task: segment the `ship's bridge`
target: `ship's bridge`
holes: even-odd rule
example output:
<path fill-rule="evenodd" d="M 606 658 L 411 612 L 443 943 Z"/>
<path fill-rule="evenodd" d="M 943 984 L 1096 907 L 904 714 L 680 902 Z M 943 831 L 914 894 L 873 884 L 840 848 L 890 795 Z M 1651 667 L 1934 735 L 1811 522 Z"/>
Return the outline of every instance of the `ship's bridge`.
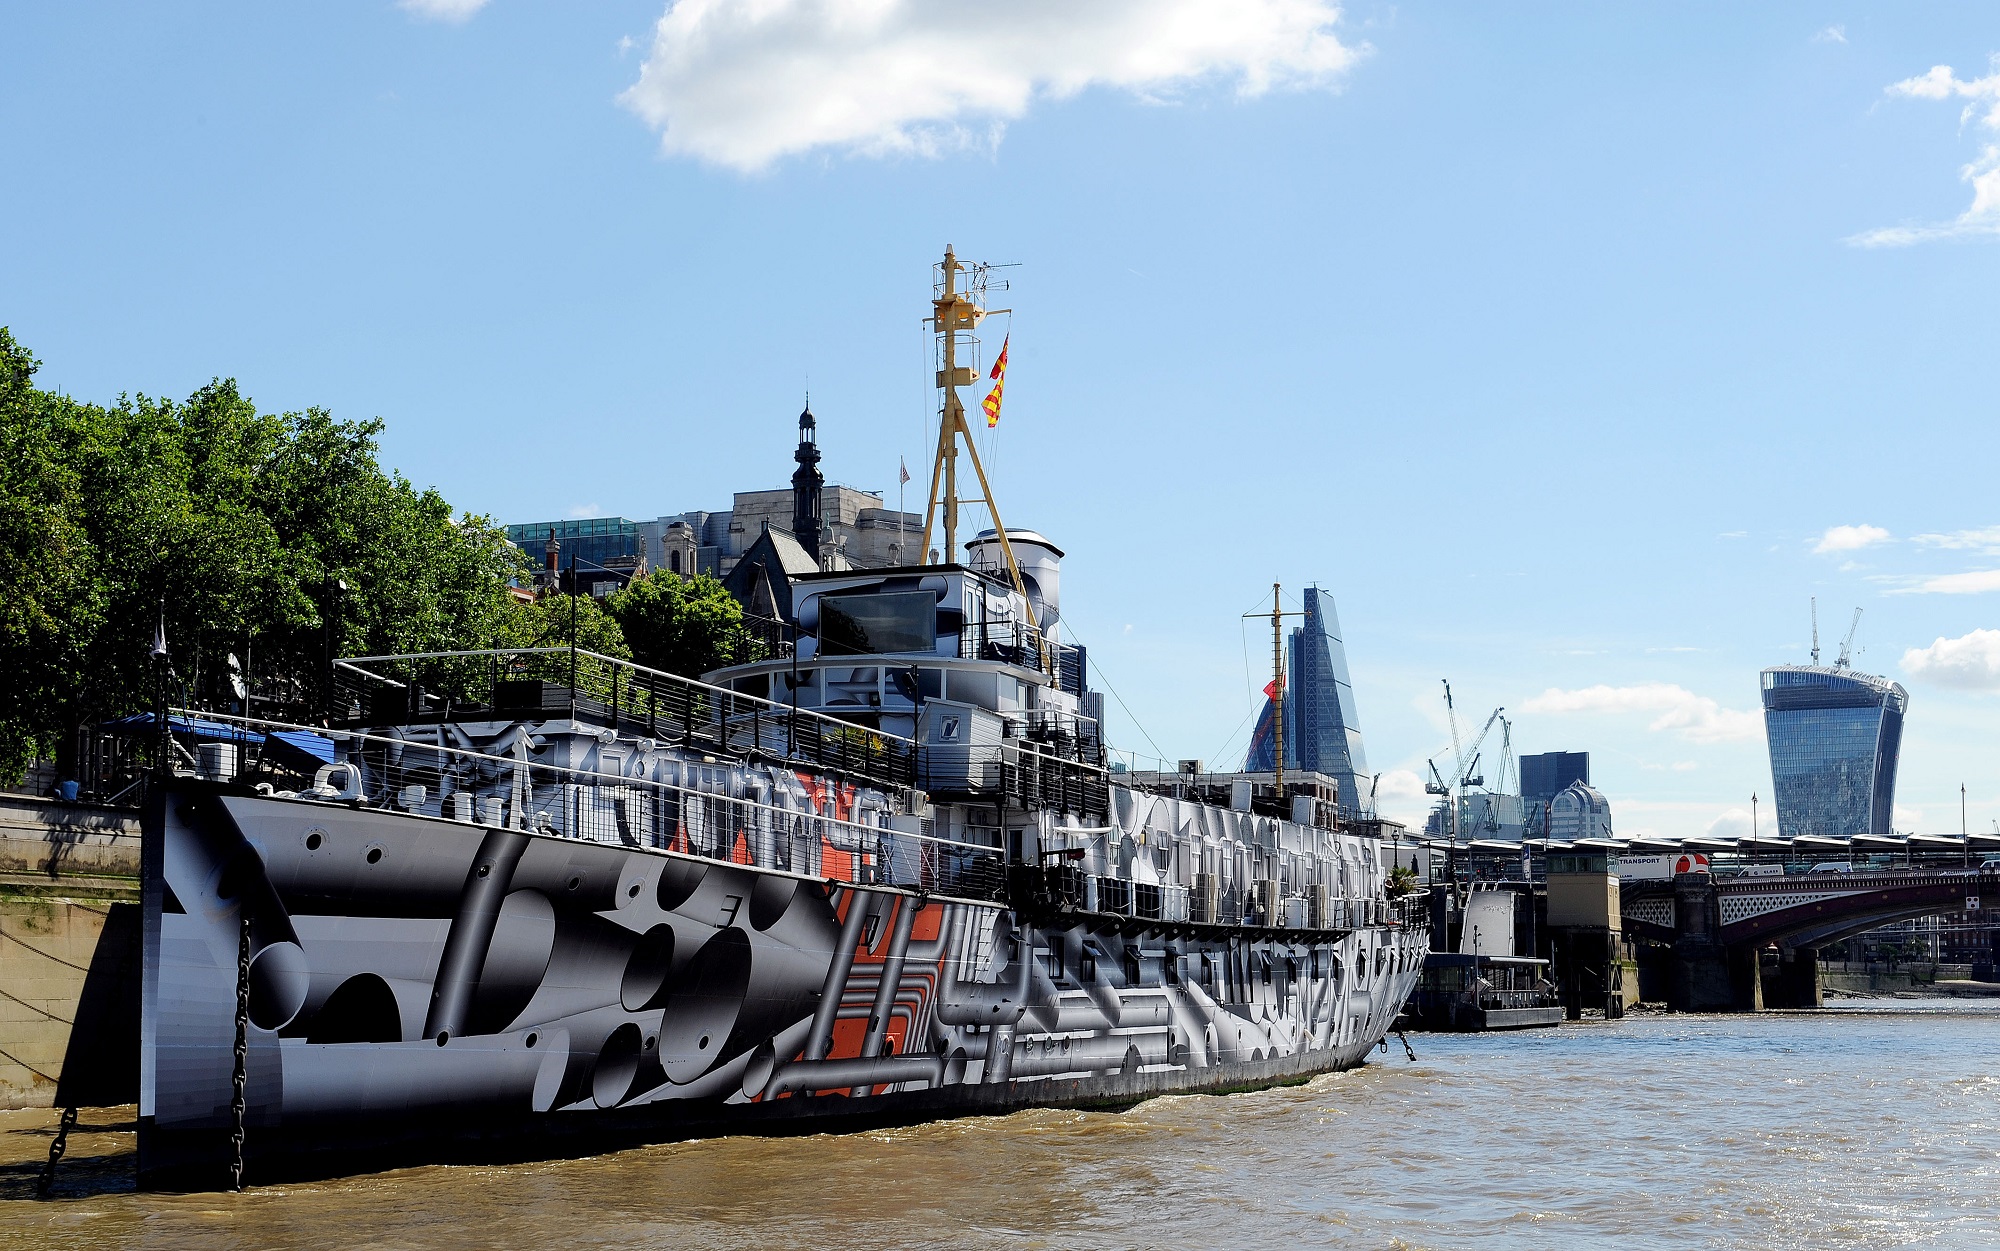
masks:
<path fill-rule="evenodd" d="M 1094 701 L 1086 698 L 1083 651 L 1057 638 L 1052 599 L 1039 604 L 1013 587 L 998 571 L 971 565 L 935 565 L 900 569 L 809 574 L 795 578 L 794 600 L 798 634 L 792 656 L 725 668 L 706 675 L 706 680 L 744 694 L 819 712 L 887 733 L 922 739 L 931 705 L 952 706 L 992 733 L 991 738 L 1060 735 L 1093 745 L 1100 743 Z"/>
<path fill-rule="evenodd" d="M 798 636 L 790 656 L 714 670 L 706 680 L 735 692 L 817 713 L 915 742 L 920 787 L 934 796 L 984 802 L 994 798 L 1100 816 L 1106 807 L 1108 780 L 1097 696 L 1087 690 L 1084 652 L 1058 638 L 1055 561 L 1062 553 L 1038 535 L 1012 531 L 1039 576 L 1025 595 L 1000 567 L 989 566 L 976 540 L 971 564 L 809 574 L 793 579 Z"/>

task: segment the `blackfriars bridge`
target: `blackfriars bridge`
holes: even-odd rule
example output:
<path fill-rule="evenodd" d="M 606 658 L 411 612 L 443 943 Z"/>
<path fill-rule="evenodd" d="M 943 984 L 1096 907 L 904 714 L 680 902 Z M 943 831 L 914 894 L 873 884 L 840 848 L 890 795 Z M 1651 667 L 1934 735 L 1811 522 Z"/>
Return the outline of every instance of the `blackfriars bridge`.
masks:
<path fill-rule="evenodd" d="M 1670 880 L 1622 882 L 1620 893 L 1621 925 L 1626 936 L 1671 944 L 1675 956 L 1669 1003 L 1681 1011 L 1749 1011 L 1822 1006 L 1817 949 L 1888 923 L 1916 917 L 1980 908 L 1982 900 L 2000 899 L 2000 865 L 1977 868 L 1887 870 L 1876 872 L 1717 877 L 1704 873 L 1683 874 Z"/>

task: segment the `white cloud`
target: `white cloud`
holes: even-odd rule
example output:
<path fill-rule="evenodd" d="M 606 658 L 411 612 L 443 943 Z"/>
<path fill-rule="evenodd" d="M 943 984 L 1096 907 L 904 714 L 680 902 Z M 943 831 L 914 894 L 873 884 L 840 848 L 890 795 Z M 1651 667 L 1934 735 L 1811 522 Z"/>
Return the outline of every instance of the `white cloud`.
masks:
<path fill-rule="evenodd" d="M 488 0 L 398 0 L 398 6 L 406 11 L 427 19 L 452 23 L 464 23 L 484 7 Z"/>
<path fill-rule="evenodd" d="M 1422 777 L 1412 769 L 1392 769 L 1382 773 L 1374 786 L 1377 802 L 1419 799 L 1425 795 Z"/>
<path fill-rule="evenodd" d="M 1708 743 L 1753 739 L 1763 732 L 1758 712 L 1725 709 L 1714 700 L 1673 684 L 1655 682 L 1619 687 L 1601 685 L 1573 690 L 1552 688 L 1526 702 L 1523 711 L 1548 714 L 1601 714 L 1642 713 L 1655 714 L 1648 728 L 1655 731 L 1674 731 L 1689 742 Z"/>
<path fill-rule="evenodd" d="M 600 517 L 603 513 L 600 505 L 596 503 L 574 505 L 570 508 L 568 514 L 571 519 L 582 519 Z"/>
<path fill-rule="evenodd" d="M 1863 524 L 1859 525 L 1839 525 L 1831 527 L 1820 536 L 1813 550 L 1816 555 L 1857 550 L 1890 541 L 1893 537 L 1888 530 L 1872 525 Z"/>
<path fill-rule="evenodd" d="M 1836 24 L 1822 29 L 1812 37 L 1812 41 L 1818 43 L 1835 43 L 1844 44 L 1848 43 L 1844 26 Z"/>
<path fill-rule="evenodd" d="M 1776 834 L 1775 824 L 1766 819 L 1767 814 L 1760 813 L 1753 820 L 1753 814 L 1748 808 L 1732 807 L 1717 815 L 1707 826 L 1705 832 L 1709 837 L 1736 839 L 1746 839 L 1752 836 L 1753 830 L 1760 835 L 1765 833 Z"/>
<path fill-rule="evenodd" d="M 1908 832 L 1916 830 L 1923 820 L 1923 809 L 1896 804 L 1892 808 L 1892 826 L 1896 829 Z"/>
<path fill-rule="evenodd" d="M 1017 0 L 1012 4 L 938 3 L 934 0 L 672 0 L 658 24 L 638 80 L 620 99 L 662 135 L 662 150 L 750 172 L 789 156 L 821 148 L 866 155 L 933 155 L 997 142 L 1006 122 L 1022 117 L 1038 99 L 1065 99 L 1092 87 L 1110 87 L 1152 100 L 1201 83 L 1231 83 L 1241 98 L 1278 88 L 1330 86 L 1366 49 L 1342 43 L 1332 31 L 1339 9 L 1327 0 L 1097 0 L 1081 5 L 1060 0 Z"/>
<path fill-rule="evenodd" d="M 2000 570 L 1981 570 L 1922 578 L 1913 584 L 1888 590 L 1887 594 L 1975 594 L 2000 590 Z"/>
<path fill-rule="evenodd" d="M 1955 639 L 1940 637 L 1928 647 L 1908 649 L 1903 655 L 1900 666 L 1907 675 L 1943 686 L 1974 690 L 2000 690 L 2000 629 L 1976 629 Z"/>
<path fill-rule="evenodd" d="M 1961 168 L 1960 178 L 1973 187 L 1973 203 L 1955 219 L 1946 223 L 1873 229 L 1848 238 L 1848 244 L 1865 247 L 1895 247 L 1930 241 L 2000 235 L 2000 142 L 1986 142 L 1978 156 Z M 1968 101 L 1960 115 L 1960 128 L 1975 120 L 1982 128 L 2000 135 L 2000 56 L 1994 57 L 1993 72 L 1982 78 L 1959 79 L 1949 66 L 1935 66 L 1925 74 L 1893 84 L 1886 91 L 1891 96 L 1938 101 L 1959 97 Z"/>
<path fill-rule="evenodd" d="M 1920 545 L 1951 550 L 1977 550 L 1987 554 L 2000 554 L 2000 526 L 1989 526 L 1980 528 L 1943 533 L 1930 533 L 1915 535 L 1913 541 Z"/>

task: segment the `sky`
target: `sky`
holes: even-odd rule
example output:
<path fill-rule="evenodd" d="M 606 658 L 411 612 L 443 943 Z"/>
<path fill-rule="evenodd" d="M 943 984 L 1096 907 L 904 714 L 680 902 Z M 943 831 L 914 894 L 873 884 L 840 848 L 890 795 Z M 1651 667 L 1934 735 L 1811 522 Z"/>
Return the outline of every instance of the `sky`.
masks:
<path fill-rule="evenodd" d="M 936 400 L 923 318 L 940 253 L 1009 265 L 984 337 L 1015 334 L 1002 424 L 981 442 L 1007 523 L 1041 529 L 1065 549 L 1064 615 L 1111 700 L 1110 736 L 1135 753 L 1236 765 L 1268 672 L 1269 627 L 1241 616 L 1315 582 L 1335 595 L 1383 813 L 1420 821 L 1425 760 L 1450 754 L 1440 680 L 1450 679 L 1467 737 L 1503 706 L 1515 751 L 1587 750 L 1620 834 L 1739 834 L 1772 817 L 1757 671 L 1807 659 L 1814 599 L 1827 660 L 1860 607 L 1852 663 L 1909 687 L 1897 824 L 1945 833 L 2000 821 L 2000 399 L 2000 13 L 1987 4 L 1429 5 L 1303 1 L 653 0 L 114 5 L 17 5 L 0 46 L 0 107 L 10 155 L 0 179 L 0 320 L 44 362 L 40 382 L 83 399 L 184 394 L 230 376 L 265 409 L 385 419 L 384 461 L 467 510 L 504 521 L 727 508 L 732 492 L 785 485 L 798 412 L 809 390 L 830 479 L 896 496 L 901 459 L 919 508 Z"/>

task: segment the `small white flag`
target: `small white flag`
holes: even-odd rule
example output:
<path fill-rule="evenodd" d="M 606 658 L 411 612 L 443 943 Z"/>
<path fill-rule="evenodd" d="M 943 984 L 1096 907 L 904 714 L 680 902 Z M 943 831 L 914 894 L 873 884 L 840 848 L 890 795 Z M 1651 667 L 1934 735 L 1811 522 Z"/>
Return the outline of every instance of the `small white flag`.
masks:
<path fill-rule="evenodd" d="M 906 484 L 912 479 L 907 469 L 906 461 L 899 457 L 899 484 Z"/>
<path fill-rule="evenodd" d="M 164 614 L 163 609 L 156 625 L 156 631 L 150 654 L 151 658 L 162 658 L 167 656 L 168 651 L 164 626 Z"/>

